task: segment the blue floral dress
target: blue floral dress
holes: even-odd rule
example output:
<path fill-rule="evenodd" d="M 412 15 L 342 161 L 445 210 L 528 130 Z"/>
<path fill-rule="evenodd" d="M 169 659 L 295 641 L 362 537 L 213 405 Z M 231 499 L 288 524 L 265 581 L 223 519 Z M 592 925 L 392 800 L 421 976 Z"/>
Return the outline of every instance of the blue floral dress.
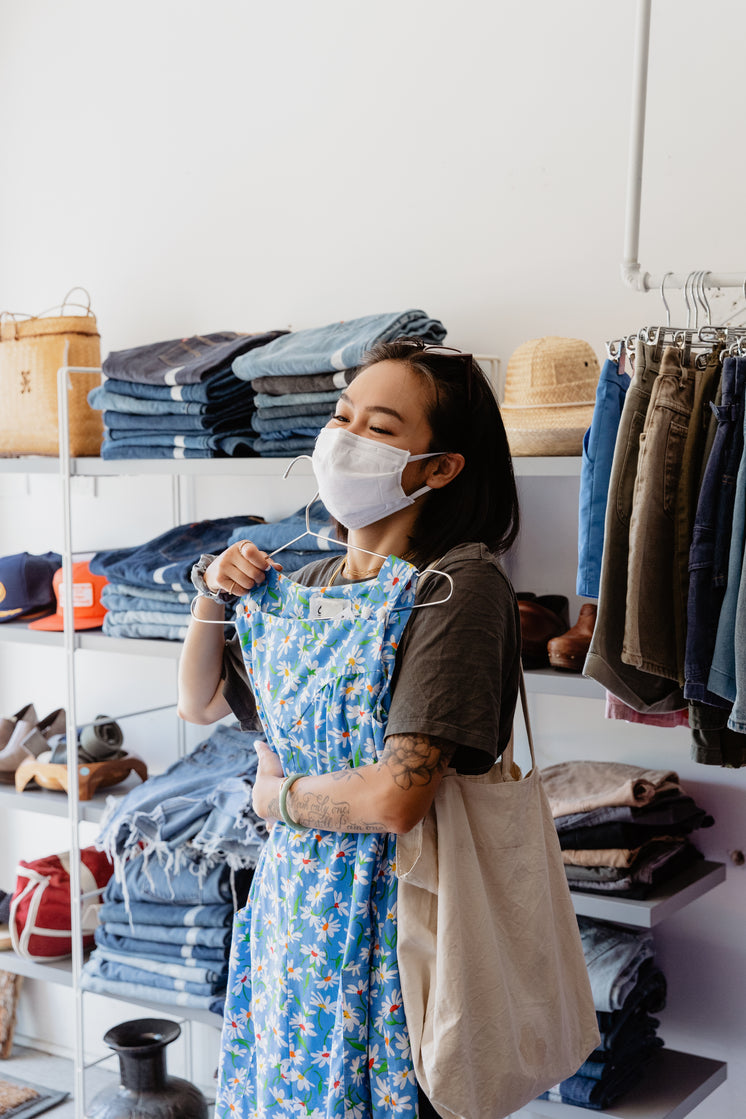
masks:
<path fill-rule="evenodd" d="M 234 926 L 216 1105 L 217 1119 L 287 1117 L 377 1119 L 394 1115 L 417 1117 L 417 1090 L 403 1008 L 397 961 L 395 839 L 389 834 L 349 834 L 318 830 L 296 830 L 277 823 L 261 854 L 247 906 L 237 914 Z M 374 582 L 317 588 L 304 587 L 273 571 L 239 603 L 237 622 L 245 660 L 268 743 L 279 756 L 284 771 L 314 774 L 374 763 L 382 754 L 396 649 L 414 601 L 417 571 L 407 562 L 389 556 Z"/>

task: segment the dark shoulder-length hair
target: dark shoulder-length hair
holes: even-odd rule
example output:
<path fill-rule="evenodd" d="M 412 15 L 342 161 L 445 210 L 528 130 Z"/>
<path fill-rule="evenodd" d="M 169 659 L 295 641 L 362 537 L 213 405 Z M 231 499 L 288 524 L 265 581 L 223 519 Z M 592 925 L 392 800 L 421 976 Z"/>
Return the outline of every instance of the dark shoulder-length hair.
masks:
<path fill-rule="evenodd" d="M 382 361 L 397 361 L 406 365 L 426 386 L 427 418 L 432 431 L 431 451 L 445 451 L 464 455 L 465 464 L 459 475 L 443 488 L 435 489 L 419 502 L 420 509 L 411 537 L 408 558 L 419 566 L 435 561 L 447 551 L 461 543 L 481 542 L 498 555 L 506 552 L 516 539 L 519 529 L 519 504 L 509 445 L 496 397 L 481 367 L 470 355 L 430 348 L 420 339 L 405 338 L 374 345 L 365 355 L 360 371 Z"/>

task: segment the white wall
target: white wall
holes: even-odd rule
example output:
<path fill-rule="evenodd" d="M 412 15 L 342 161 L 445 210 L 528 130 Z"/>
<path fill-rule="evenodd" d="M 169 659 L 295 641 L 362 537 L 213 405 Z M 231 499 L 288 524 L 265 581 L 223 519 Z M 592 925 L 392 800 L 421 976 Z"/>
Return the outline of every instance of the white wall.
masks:
<path fill-rule="evenodd" d="M 0 40 L 3 170 L 0 180 L 0 309 L 38 311 L 56 303 L 73 283 L 90 289 L 105 351 L 200 331 L 299 328 L 366 313 L 417 306 L 444 320 L 451 344 L 507 357 L 521 341 L 551 333 L 586 338 L 603 357 L 603 342 L 661 317 L 659 299 L 626 291 L 620 282 L 634 5 L 583 0 L 500 2 L 293 0 L 273 5 L 228 0 L 115 4 L 6 0 Z M 743 249 L 742 56 L 746 10 L 723 0 L 655 0 L 640 260 L 647 270 L 746 270 Z M 746 1083 L 741 1065 L 746 1000 L 744 871 L 731 866 L 727 883 L 655 933 L 672 991 L 661 1031 L 669 1045 L 731 1061 L 730 1081 L 696 1111 L 697 1119 L 739 1119 Z M 539 699 L 533 703 L 543 764 L 576 756 L 610 757 L 675 769 L 718 822 L 698 843 L 714 859 L 743 846 L 745 774 L 693 766 L 685 733 L 606 723 L 601 702 Z M 515 574 L 525 589 L 573 592 L 574 481 L 524 484 L 527 527 Z M 169 516 L 167 487 L 110 481 L 77 493 L 79 547 L 98 548 L 152 536 Z M 46 479 L 0 479 L 0 553 L 58 545 L 54 491 Z M 83 667 L 82 715 L 173 692 L 173 667 L 96 658 Z M 63 677 L 51 653 L 24 664 L 17 651 L 0 653 L 0 701 L 4 713 L 33 697 L 46 709 L 60 702 Z M 299 479 L 289 489 L 252 493 L 237 483 L 198 486 L 198 511 L 288 511 L 301 501 L 308 485 Z M 21 1029 L 64 1045 L 64 1018 L 47 989 L 30 984 Z M 28 854 L 34 826 L 0 822 L 5 855 Z M 733 292 L 716 300 L 719 315 L 732 309 Z"/>

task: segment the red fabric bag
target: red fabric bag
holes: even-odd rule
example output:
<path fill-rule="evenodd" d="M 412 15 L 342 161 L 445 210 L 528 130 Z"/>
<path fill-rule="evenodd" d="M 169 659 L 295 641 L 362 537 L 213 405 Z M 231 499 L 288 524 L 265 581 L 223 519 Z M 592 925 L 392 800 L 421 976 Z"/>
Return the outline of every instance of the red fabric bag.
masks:
<path fill-rule="evenodd" d="M 69 852 L 30 861 L 19 861 L 16 886 L 11 900 L 9 926 L 13 949 L 19 955 L 29 960 L 46 961 L 65 958 L 72 953 Z M 81 902 L 84 949 L 94 946 L 92 933 L 98 922 L 99 897 L 113 873 L 113 865 L 107 856 L 91 846 L 81 850 L 80 878 L 82 895 L 96 893 L 96 897 L 86 898 Z"/>

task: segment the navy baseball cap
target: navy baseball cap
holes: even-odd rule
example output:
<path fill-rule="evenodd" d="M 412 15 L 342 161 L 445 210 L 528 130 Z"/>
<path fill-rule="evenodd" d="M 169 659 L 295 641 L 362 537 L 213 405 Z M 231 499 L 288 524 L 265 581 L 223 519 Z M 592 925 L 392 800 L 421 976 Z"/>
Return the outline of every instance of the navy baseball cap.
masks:
<path fill-rule="evenodd" d="M 53 552 L 37 555 L 24 552 L 0 558 L 0 624 L 24 616 L 32 615 L 38 617 L 54 611 L 56 602 L 53 581 L 54 572 L 62 566 L 62 556 Z"/>

